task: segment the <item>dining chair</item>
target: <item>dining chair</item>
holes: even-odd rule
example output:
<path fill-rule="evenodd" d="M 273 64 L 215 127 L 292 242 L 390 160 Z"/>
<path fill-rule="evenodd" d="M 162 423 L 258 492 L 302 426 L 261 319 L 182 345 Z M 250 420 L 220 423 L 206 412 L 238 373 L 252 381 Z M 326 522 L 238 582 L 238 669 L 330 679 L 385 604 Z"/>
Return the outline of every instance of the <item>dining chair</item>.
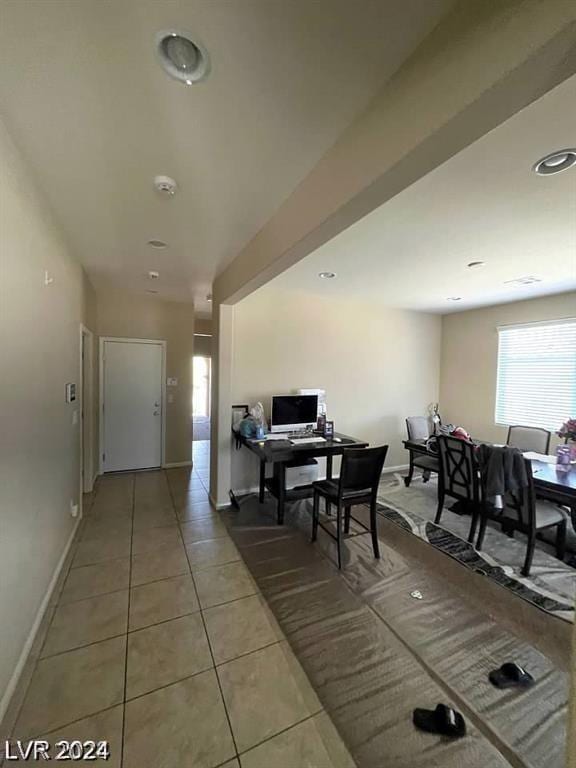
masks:
<path fill-rule="evenodd" d="M 438 504 L 435 519 L 436 525 L 440 522 L 446 495 L 467 504 L 472 515 L 472 520 L 467 542 L 473 543 L 480 513 L 481 495 L 480 480 L 474 445 L 470 442 L 454 437 L 443 435 L 438 435 L 439 458 Z"/>
<path fill-rule="evenodd" d="M 503 528 L 524 533 L 528 539 L 525 560 L 521 573 L 524 577 L 529 575 L 533 558 L 537 533 L 547 529 L 557 527 L 556 540 L 556 557 L 563 562 L 565 556 L 567 525 L 568 518 L 566 513 L 552 502 L 536 499 L 531 462 L 525 458 L 524 460 L 528 484 L 513 493 L 508 493 L 503 497 L 504 507 L 498 509 L 489 504 L 484 493 L 481 514 L 481 519 L 476 549 L 480 551 L 483 543 L 488 520 L 492 520 L 502 524 Z M 481 481 L 485 485 L 485 479 L 483 474 Z"/>
<path fill-rule="evenodd" d="M 433 456 L 420 454 L 409 449 L 409 470 L 408 474 L 404 479 L 405 486 L 409 487 L 412 480 L 415 468 L 423 469 L 423 482 L 428 481 L 432 472 L 439 473 L 439 459 Z M 431 419 L 423 416 L 414 416 L 406 418 L 406 424 L 408 440 L 427 440 L 433 433 Z"/>
<path fill-rule="evenodd" d="M 508 446 L 517 448 L 524 453 L 529 451 L 541 454 L 548 454 L 549 450 L 551 435 L 550 431 L 542 428 L 517 425 L 509 426 L 507 441 Z"/>
<path fill-rule="evenodd" d="M 314 496 L 313 501 L 312 542 L 316 541 L 319 526 L 337 541 L 338 568 L 341 569 L 342 561 L 341 543 L 342 539 L 342 522 L 344 522 L 344 533 L 349 533 L 351 518 L 371 533 L 374 558 L 380 558 L 378 541 L 376 513 L 378 486 L 388 450 L 388 446 L 359 449 L 348 449 L 343 452 L 339 480 L 321 480 L 313 483 Z M 336 505 L 336 535 L 319 521 L 319 509 L 321 496 L 327 505 L 332 504 Z M 350 514 L 353 505 L 368 504 L 370 508 L 370 528 Z"/>

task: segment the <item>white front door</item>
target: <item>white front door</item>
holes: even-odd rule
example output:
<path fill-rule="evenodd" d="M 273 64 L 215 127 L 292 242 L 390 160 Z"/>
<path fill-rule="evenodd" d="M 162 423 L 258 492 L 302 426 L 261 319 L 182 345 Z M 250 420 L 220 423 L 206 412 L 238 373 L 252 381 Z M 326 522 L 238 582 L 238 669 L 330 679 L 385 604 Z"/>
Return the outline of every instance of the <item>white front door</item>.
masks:
<path fill-rule="evenodd" d="M 105 340 L 102 347 L 103 385 L 103 472 L 159 467 L 162 462 L 162 417 L 163 344 L 156 342 L 140 342 L 117 340 Z"/>

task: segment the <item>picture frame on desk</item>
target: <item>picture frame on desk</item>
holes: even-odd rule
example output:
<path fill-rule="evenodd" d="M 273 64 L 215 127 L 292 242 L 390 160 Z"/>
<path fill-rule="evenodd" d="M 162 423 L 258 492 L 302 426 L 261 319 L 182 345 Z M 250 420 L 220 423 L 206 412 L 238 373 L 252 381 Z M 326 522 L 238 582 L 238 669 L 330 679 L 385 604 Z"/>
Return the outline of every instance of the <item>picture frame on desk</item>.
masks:
<path fill-rule="evenodd" d="M 245 417 L 249 415 L 249 406 L 246 404 L 238 404 L 236 405 L 232 405 L 232 429 L 236 431 L 240 423 Z"/>
<path fill-rule="evenodd" d="M 328 439 L 332 439 L 334 436 L 334 421 L 330 420 L 326 420 L 324 424 L 323 436 Z"/>

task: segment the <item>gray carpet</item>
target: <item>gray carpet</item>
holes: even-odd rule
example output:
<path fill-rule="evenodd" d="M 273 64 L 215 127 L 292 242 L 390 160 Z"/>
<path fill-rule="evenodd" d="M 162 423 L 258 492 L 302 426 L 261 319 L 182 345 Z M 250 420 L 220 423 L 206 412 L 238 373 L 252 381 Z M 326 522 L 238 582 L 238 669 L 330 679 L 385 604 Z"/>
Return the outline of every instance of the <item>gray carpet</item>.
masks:
<path fill-rule="evenodd" d="M 379 499 L 382 504 L 401 514 L 401 519 L 394 520 L 416 535 L 475 569 L 479 569 L 528 600 L 547 610 L 568 620 L 573 620 L 576 594 L 576 570 L 556 559 L 550 552 L 550 544 L 538 541 L 530 574 L 528 578 L 520 576 L 526 550 L 526 536 L 517 533 L 514 539 L 508 538 L 496 525 L 490 525 L 487 529 L 480 563 L 475 552 L 467 543 L 471 517 L 455 515 L 446 507 L 443 512 L 439 530 L 433 524 L 437 503 L 437 488 L 435 480 L 424 483 L 417 479 L 406 489 L 401 476 L 384 476 L 380 488 Z M 454 536 L 442 536 L 443 529 Z"/>

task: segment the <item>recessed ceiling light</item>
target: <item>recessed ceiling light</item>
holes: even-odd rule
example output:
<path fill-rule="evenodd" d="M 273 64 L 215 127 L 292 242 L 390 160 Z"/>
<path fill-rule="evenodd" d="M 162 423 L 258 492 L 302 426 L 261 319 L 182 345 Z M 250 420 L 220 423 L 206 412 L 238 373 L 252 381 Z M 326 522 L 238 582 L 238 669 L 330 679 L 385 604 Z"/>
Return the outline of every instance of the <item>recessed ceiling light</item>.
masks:
<path fill-rule="evenodd" d="M 193 41 L 189 36 L 177 31 L 161 31 L 156 36 L 156 49 L 164 70 L 173 78 L 189 86 L 199 82 L 208 76 L 210 69 L 210 63 L 207 50 L 197 41 Z"/>
<path fill-rule="evenodd" d="M 146 289 L 146 292 L 152 294 L 157 294 L 158 292 L 158 290 L 150 289 Z"/>
<path fill-rule="evenodd" d="M 476 268 L 480 268 L 486 265 L 484 261 L 473 261 L 467 264 L 468 269 L 469 268 L 473 268 L 472 269 Z"/>
<path fill-rule="evenodd" d="M 570 148 L 568 149 L 559 150 L 549 154 L 541 159 L 533 166 L 533 170 L 540 175 L 550 175 L 558 173 L 576 165 L 576 149 Z"/>
<path fill-rule="evenodd" d="M 148 245 L 149 245 L 154 248 L 161 249 L 165 248 L 167 247 L 167 243 L 161 240 L 153 239 L 148 241 Z"/>
<path fill-rule="evenodd" d="M 158 271 L 157 271 L 152 270 L 148 271 L 148 278 L 151 279 L 158 279 L 159 277 L 160 276 Z"/>
<path fill-rule="evenodd" d="M 517 278 L 506 281 L 504 284 L 509 285 L 515 285 L 520 286 L 534 284 L 542 281 L 542 279 L 534 276 L 525 276 Z"/>
<path fill-rule="evenodd" d="M 462 297 L 454 296 L 452 297 L 448 297 L 447 300 L 450 301 L 458 301 L 462 300 Z"/>
<path fill-rule="evenodd" d="M 336 277 L 336 273 L 327 271 L 323 272 L 320 272 L 318 275 L 319 278 L 324 279 L 332 279 Z"/>

